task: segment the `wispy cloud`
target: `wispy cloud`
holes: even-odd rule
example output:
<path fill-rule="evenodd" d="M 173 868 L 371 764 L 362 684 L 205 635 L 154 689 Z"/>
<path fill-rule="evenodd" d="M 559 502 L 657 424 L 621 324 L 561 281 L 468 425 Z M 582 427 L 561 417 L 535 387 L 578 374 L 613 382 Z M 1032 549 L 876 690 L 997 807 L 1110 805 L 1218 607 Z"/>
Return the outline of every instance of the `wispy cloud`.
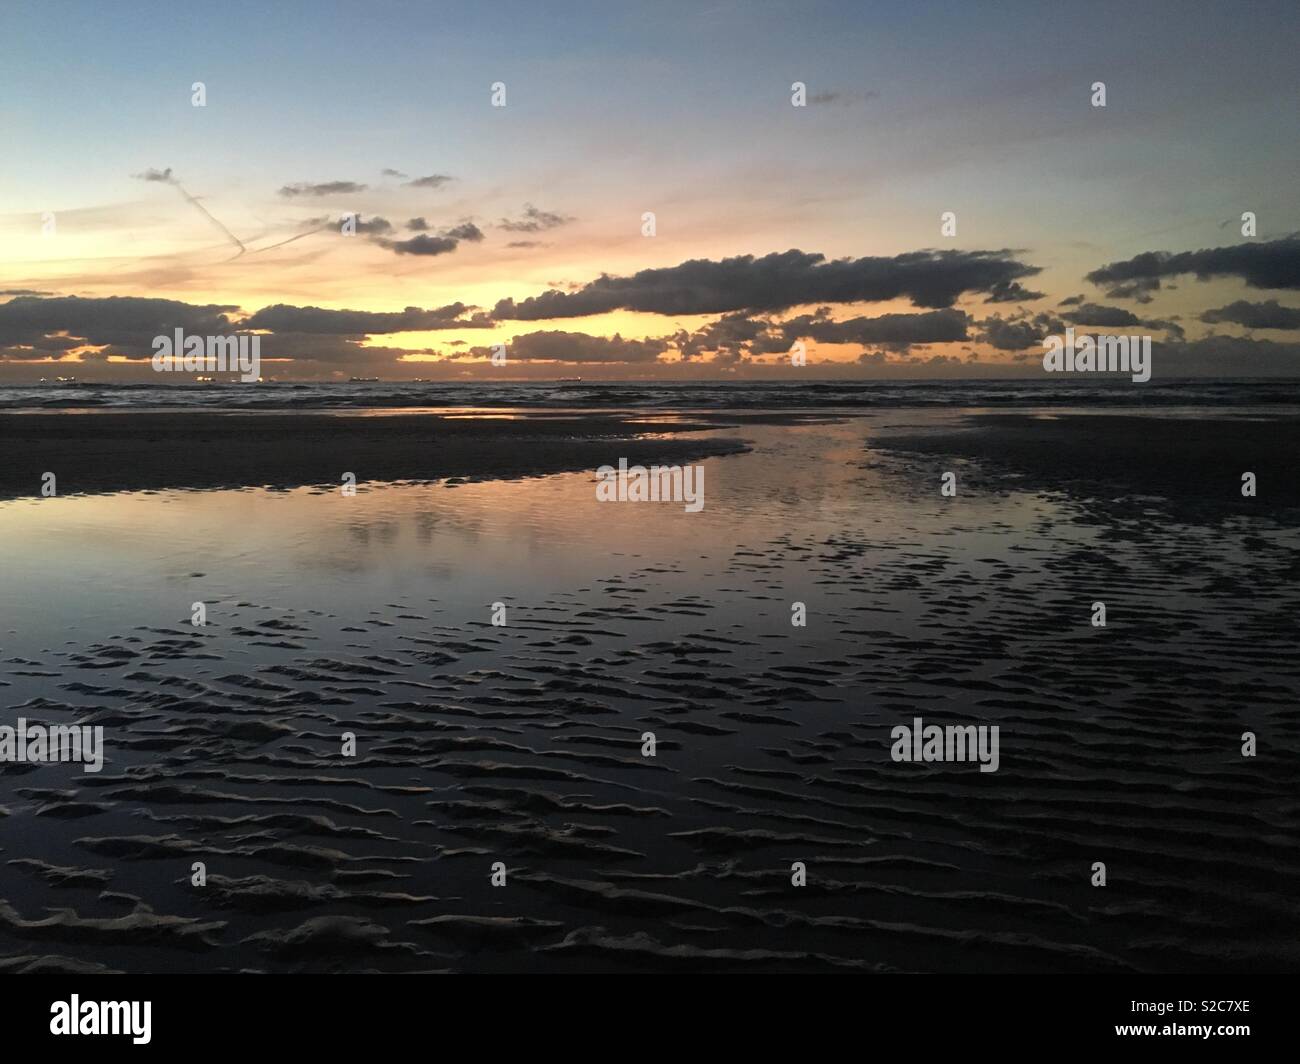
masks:
<path fill-rule="evenodd" d="M 341 180 L 319 183 L 298 183 L 281 187 L 277 193 L 281 196 L 287 198 L 298 198 L 302 197 L 315 198 L 346 194 L 354 194 L 364 191 L 368 188 L 367 184 Z"/>
<path fill-rule="evenodd" d="M 501 228 L 510 232 L 527 233 L 537 233 L 560 227 L 576 219 L 553 212 L 540 210 L 531 204 L 525 204 L 522 217 L 515 219 L 502 219 L 499 224 Z"/>
<path fill-rule="evenodd" d="M 404 182 L 405 187 L 428 189 L 438 189 L 454 179 L 448 175 L 434 174 L 417 178 Z"/>

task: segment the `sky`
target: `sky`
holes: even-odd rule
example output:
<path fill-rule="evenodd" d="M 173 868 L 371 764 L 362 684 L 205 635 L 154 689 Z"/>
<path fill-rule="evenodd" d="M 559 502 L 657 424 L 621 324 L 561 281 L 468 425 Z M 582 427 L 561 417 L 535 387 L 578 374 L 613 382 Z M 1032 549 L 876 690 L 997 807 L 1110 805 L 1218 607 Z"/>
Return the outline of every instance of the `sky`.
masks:
<path fill-rule="evenodd" d="M 1151 334 L 1158 350 L 1155 375 L 1300 375 L 1300 11 L 1293 2 L 1090 4 L 772 3 L 125 3 L 7 3 L 0 35 L 0 383 L 66 374 L 97 380 L 157 380 L 149 360 L 156 334 L 256 332 L 266 373 L 279 379 L 388 378 L 769 378 L 794 373 L 867 378 L 1041 375 L 1042 338 L 1065 330 Z"/>

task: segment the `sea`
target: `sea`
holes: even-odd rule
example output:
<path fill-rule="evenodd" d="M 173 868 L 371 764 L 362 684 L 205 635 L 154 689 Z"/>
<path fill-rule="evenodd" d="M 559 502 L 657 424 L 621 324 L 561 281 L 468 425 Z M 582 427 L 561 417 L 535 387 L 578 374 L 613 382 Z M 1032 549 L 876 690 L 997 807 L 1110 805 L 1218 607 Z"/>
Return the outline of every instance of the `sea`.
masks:
<path fill-rule="evenodd" d="M 1016 380 L 873 381 L 816 380 L 673 382 L 658 381 L 576 382 L 330 382 L 121 384 L 83 382 L 0 386 L 0 409 L 168 409 L 203 408 L 267 410 L 375 408 L 508 408 L 621 409 L 625 408 L 742 409 L 939 407 L 999 408 L 1097 406 L 1131 409 L 1178 407 L 1277 406 L 1300 404 L 1300 379 L 1164 379 L 1138 385 L 1126 379 L 1061 378 Z"/>

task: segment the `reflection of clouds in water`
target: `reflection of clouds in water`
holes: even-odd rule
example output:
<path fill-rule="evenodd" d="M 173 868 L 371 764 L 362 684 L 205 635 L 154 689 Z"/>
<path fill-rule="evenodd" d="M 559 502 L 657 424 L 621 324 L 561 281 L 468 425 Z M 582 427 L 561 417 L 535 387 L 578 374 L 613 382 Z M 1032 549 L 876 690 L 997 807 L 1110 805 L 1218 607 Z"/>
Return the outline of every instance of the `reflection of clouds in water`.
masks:
<path fill-rule="evenodd" d="M 170 868 L 200 847 L 222 861 L 193 917 L 221 925 L 138 940 L 125 934 L 60 942 L 62 952 L 162 970 L 214 967 L 429 967 L 432 949 L 468 969 L 484 964 L 483 935 L 512 969 L 700 963 L 796 969 L 885 963 L 909 969 L 1078 970 L 1204 966 L 1286 912 L 1250 883 L 1300 874 L 1270 817 L 1293 788 L 1294 760 L 1280 754 L 1245 770 L 1221 752 L 1228 699 L 1232 724 L 1287 737 L 1300 678 L 1263 656 L 1294 631 L 1293 535 L 1257 530 L 1247 559 L 1214 530 L 1162 525 L 1113 542 L 1072 505 L 1014 492 L 977 466 L 960 466 L 960 507 L 937 492 L 943 463 L 864 448 L 874 423 L 854 421 L 812 428 L 746 427 L 753 453 L 708 461 L 710 494 L 698 515 L 667 504 L 597 504 L 591 474 L 446 487 L 370 485 L 354 499 L 310 492 L 192 493 L 0 506 L 0 546 L 16 558 L 7 702 L 43 698 L 49 714 L 103 712 L 117 722 L 102 786 L 42 774 L 38 800 L 0 774 L 0 845 L 19 859 L 56 850 L 67 867 L 93 866 L 164 914 L 178 909 Z M 920 710 L 928 723 L 1000 725 L 1002 762 L 996 778 L 892 764 L 888 732 Z M 1079 851 L 1117 853 L 1148 907 L 1091 921 L 1092 889 L 1074 871 Z M 503 854 L 520 867 L 511 912 L 526 923 L 483 924 L 500 915 L 483 881 L 483 853 Z M 4 893 L 23 918 L 42 911 L 49 869 L 24 864 Z M 379 905 L 384 921 L 330 936 L 314 917 L 364 917 Z M 1102 582 L 1115 632 L 1093 633 L 1085 618 Z M 791 852 L 810 862 L 809 895 L 786 889 Z M 70 901 L 81 919 L 106 915 L 99 887 Z M 210 627 L 197 632 L 184 623 L 192 599 L 209 602 Z M 357 733 L 359 757 L 341 768 L 337 737 Z M 1201 913 L 1225 912 L 1222 938 L 1207 942 Z M 638 754 L 644 730 L 660 739 L 653 763 Z M 492 627 L 490 604 L 509 602 L 509 626 Z M 808 603 L 808 627 L 790 627 L 794 600 Z M 315 943 L 310 961 L 282 946 L 299 939 Z M 1161 943 L 1144 946 L 1152 917 L 1161 921 Z M 646 913 L 673 914 L 645 937 Z M 183 946 L 198 933 L 212 944 L 199 955 Z M 1180 892 L 1168 894 L 1168 867 L 1179 868 Z M 50 810 L 34 832 L 34 799 Z"/>
<path fill-rule="evenodd" d="M 151 495 L 77 497 L 54 500 L 57 510 L 22 500 L 0 504 L 0 539 L 16 571 L 19 601 L 51 604 L 75 584 L 92 607 L 99 589 L 112 589 L 113 612 L 130 611 L 132 589 L 148 594 L 162 579 L 188 580 L 188 573 L 202 569 L 210 586 L 225 582 L 234 590 L 250 581 L 343 606 L 354 591 L 364 591 L 368 573 L 383 586 L 408 571 L 430 575 L 434 566 L 443 585 L 451 570 L 464 581 L 476 573 L 492 573 L 494 579 L 544 587 L 548 570 L 560 584 L 580 574 L 597 570 L 615 554 L 674 562 L 680 556 L 697 568 L 701 556 L 729 552 L 737 543 L 770 539 L 792 529 L 813 535 L 912 519 L 916 501 L 897 499 L 899 482 L 887 480 L 889 459 L 863 460 L 864 421 L 849 421 L 837 426 L 745 427 L 756 449 L 748 455 L 706 460 L 708 495 L 701 513 L 686 515 L 669 505 L 596 503 L 591 473 L 567 474 L 509 482 L 464 483 L 452 489 L 438 485 L 387 486 L 367 483 L 354 499 L 314 490 L 156 493 Z M 332 572 L 360 579 L 361 588 L 336 589 L 327 577 Z M 45 573 L 66 574 L 51 585 Z"/>

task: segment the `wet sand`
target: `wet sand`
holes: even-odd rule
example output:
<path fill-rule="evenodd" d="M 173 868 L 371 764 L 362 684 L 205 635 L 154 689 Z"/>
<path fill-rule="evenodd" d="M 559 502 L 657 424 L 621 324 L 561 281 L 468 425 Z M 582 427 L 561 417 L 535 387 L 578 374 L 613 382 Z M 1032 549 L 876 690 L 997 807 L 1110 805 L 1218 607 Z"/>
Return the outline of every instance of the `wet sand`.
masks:
<path fill-rule="evenodd" d="M 594 468 L 622 455 L 633 464 L 671 464 L 744 449 L 741 440 L 691 437 L 715 425 L 705 420 L 672 419 L 650 423 L 632 415 L 586 413 L 571 416 L 532 414 L 509 418 L 466 415 L 274 413 L 185 412 L 104 412 L 0 415 L 0 497 L 40 496 L 43 473 L 55 472 L 59 494 L 190 488 L 339 486 L 343 472 L 354 472 L 357 481 L 431 481 L 452 478 L 509 478 Z"/>
<path fill-rule="evenodd" d="M 1294 522 L 1250 512 L 1169 519 L 1148 492 L 1203 488 L 1201 476 L 1155 477 L 1131 470 L 1128 456 L 1198 435 L 1196 426 L 1142 422 L 1114 429 L 1135 448 L 1102 443 L 1096 419 L 1050 421 L 1031 447 L 1019 421 L 931 422 L 911 412 L 895 420 L 747 427 L 751 451 L 706 459 L 710 502 L 700 514 L 596 505 L 588 476 L 463 486 L 456 492 L 391 487 L 344 504 L 331 495 L 228 494 L 270 518 L 280 506 L 357 564 L 391 564 L 390 592 L 341 566 L 307 568 L 271 534 L 148 581 L 149 549 L 117 613 L 88 616 L 76 577 L 38 573 L 32 595 L 68 595 L 77 630 L 22 643 L 25 615 L 6 616 L 1 683 L 8 717 L 104 724 L 109 759 L 98 776 L 59 766 L 0 765 L 0 970 L 295 971 L 688 971 L 1249 972 L 1299 970 L 1300 660 L 1296 653 L 1300 544 Z M 1000 726 L 1001 768 L 893 762 L 890 729 L 919 715 L 928 722 Z M 1224 430 L 1225 476 L 1249 460 L 1265 429 Z M 63 510 L 19 500 L 9 520 L 56 521 Z M 962 459 L 959 497 L 940 497 L 936 471 Z M 464 591 L 428 567 L 431 554 L 470 574 Z M 213 602 L 206 628 L 185 623 L 194 597 Z M 103 499 L 64 502 L 72 522 L 80 506 L 104 521 Z M 496 596 L 510 600 L 509 625 L 489 623 Z M 791 601 L 808 603 L 808 627 L 790 626 Z M 1106 629 L 1088 624 L 1096 598 L 1111 611 Z M 1258 757 L 1241 757 L 1243 730 L 1259 735 Z M 342 732 L 357 734 L 358 757 L 339 756 Z M 159 495 L 156 514 L 199 502 Z M 508 866 L 508 886 L 490 886 L 495 861 Z M 1095 861 L 1107 863 L 1107 887 L 1090 885 Z M 192 862 L 207 864 L 207 886 L 191 885 Z M 807 864 L 807 886 L 791 885 L 792 862 Z M 641 756 L 644 732 L 658 736 L 657 757 Z M 196 517 L 203 544 L 226 540 Z M 1264 496 L 1281 472 L 1259 465 Z"/>
<path fill-rule="evenodd" d="M 1143 416 L 1124 414 L 976 414 L 935 433 L 888 433 L 877 442 L 891 449 L 929 455 L 951 455 L 983 463 L 993 470 L 1018 472 L 1030 486 L 1111 501 L 1145 495 L 1179 516 L 1278 513 L 1300 506 L 1300 418 L 1276 415 L 1258 419 L 1218 416 L 1207 412 L 1196 416 Z M 1256 475 L 1256 495 L 1242 496 L 1242 475 L 1247 471 Z"/>

